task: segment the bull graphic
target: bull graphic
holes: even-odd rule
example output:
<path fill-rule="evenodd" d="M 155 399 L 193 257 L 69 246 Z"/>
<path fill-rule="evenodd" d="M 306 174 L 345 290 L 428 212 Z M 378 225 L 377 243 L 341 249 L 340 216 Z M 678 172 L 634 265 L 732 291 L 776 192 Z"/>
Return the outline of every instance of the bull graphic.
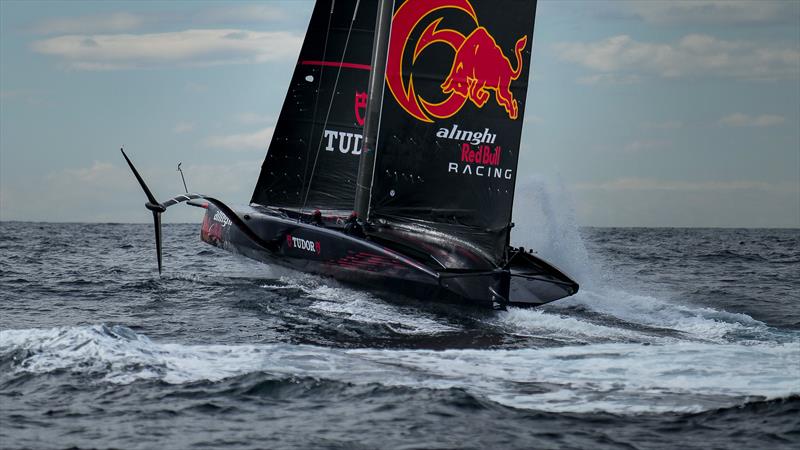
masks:
<path fill-rule="evenodd" d="M 445 119 L 456 115 L 469 100 L 480 109 L 489 101 L 493 90 L 498 105 L 504 108 L 509 118 L 515 121 L 519 116 L 518 103 L 511 91 L 511 83 L 519 78 L 523 70 L 522 53 L 527 43 L 527 34 L 518 39 L 515 46 L 516 66 L 512 65 L 490 32 L 480 24 L 477 13 L 469 0 L 405 0 L 395 11 L 392 21 L 386 68 L 386 85 L 399 106 L 414 118 L 424 122 L 432 122 L 436 119 Z M 443 82 L 434 84 L 445 94 L 444 100 L 431 101 L 418 94 L 415 85 L 427 84 L 431 74 L 415 78 L 413 72 L 415 63 L 426 48 L 435 45 L 446 45 L 455 52 L 448 76 L 442 78 Z M 447 16 L 446 10 L 461 15 L 465 14 L 471 21 L 468 35 L 449 27 L 440 27 Z M 416 38 L 415 28 L 429 15 L 433 19 Z M 507 36 L 511 31 L 504 31 L 502 35 Z"/>
<path fill-rule="evenodd" d="M 457 50 L 449 75 L 441 85 L 443 93 L 447 94 L 452 92 L 470 100 L 479 108 L 483 107 L 492 95 L 487 90 L 494 90 L 497 103 L 505 109 L 510 119 L 518 119 L 518 104 L 510 89 L 511 82 L 519 77 L 523 67 L 522 54 L 527 42 L 527 35 L 520 38 L 515 44 L 516 68 L 513 67 L 493 38 L 484 27 L 478 27 L 468 36 Z"/>

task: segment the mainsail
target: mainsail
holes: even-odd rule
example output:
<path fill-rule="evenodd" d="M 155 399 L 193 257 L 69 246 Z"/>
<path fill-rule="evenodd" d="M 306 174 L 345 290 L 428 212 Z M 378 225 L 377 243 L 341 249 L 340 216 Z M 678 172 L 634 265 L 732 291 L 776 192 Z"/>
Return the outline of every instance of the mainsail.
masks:
<path fill-rule="evenodd" d="M 369 214 L 370 221 L 380 225 L 373 235 L 390 240 L 414 240 L 433 254 L 440 254 L 446 267 L 472 269 L 502 264 L 510 233 L 510 224 L 527 88 L 536 2 L 527 0 L 408 0 L 396 1 L 390 34 L 386 74 Z M 463 259 L 457 253 L 468 253 Z"/>
<path fill-rule="evenodd" d="M 278 207 L 332 210 L 362 210 L 368 193 L 367 235 L 377 240 L 430 254 L 446 269 L 482 270 L 503 265 L 509 243 L 511 214 L 527 88 L 536 2 L 529 0 L 503 0 L 501 8 L 496 0 L 396 0 L 394 5 L 390 29 L 375 37 L 377 9 L 375 2 L 350 0 L 318 0 L 300 56 L 251 202 Z M 373 144 L 375 160 L 361 166 L 372 166 L 371 174 L 356 201 L 356 181 L 359 163 L 367 149 L 362 132 L 364 123 L 377 118 L 377 142 L 372 132 L 365 138 Z M 385 71 L 384 82 L 367 112 L 367 88 L 373 58 L 381 54 L 374 66 Z M 383 54 L 373 52 L 373 45 L 388 45 Z"/>
<path fill-rule="evenodd" d="M 319 0 L 315 5 L 303 45 L 285 99 L 251 202 L 257 204 L 293 208 L 306 207 L 310 208 L 351 210 L 354 202 L 355 180 L 358 167 L 367 98 L 366 94 L 376 14 L 373 2 L 362 2 L 359 7 L 357 0 Z"/>

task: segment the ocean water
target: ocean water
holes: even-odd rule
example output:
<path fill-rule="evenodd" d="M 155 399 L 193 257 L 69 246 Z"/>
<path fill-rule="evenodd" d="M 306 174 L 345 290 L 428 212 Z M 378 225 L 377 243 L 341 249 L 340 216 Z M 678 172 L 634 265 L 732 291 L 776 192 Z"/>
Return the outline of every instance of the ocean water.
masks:
<path fill-rule="evenodd" d="M 533 248 L 579 280 L 580 294 L 536 310 L 484 311 L 414 299 L 386 298 L 323 278 L 264 265 L 216 249 L 199 242 L 199 225 L 165 225 L 164 275 L 157 274 L 150 224 L 50 224 L 0 222 L 0 448 L 343 448 L 576 448 L 611 449 L 692 448 L 800 448 L 800 230 L 640 229 L 579 229 L 567 222 L 515 228 L 515 241 Z"/>

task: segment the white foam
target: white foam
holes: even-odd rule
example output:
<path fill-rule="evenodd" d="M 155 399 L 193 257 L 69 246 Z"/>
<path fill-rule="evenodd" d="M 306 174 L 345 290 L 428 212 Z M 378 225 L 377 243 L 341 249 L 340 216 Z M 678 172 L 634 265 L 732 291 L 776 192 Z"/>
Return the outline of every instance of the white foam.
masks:
<path fill-rule="evenodd" d="M 397 308 L 384 303 L 379 303 L 373 299 L 366 299 L 358 297 L 343 301 L 340 297 L 335 300 L 321 301 L 316 302 L 310 306 L 312 310 L 364 323 L 379 324 L 384 325 L 396 333 L 414 335 L 418 334 L 427 335 L 458 331 L 455 327 L 440 323 L 433 319 L 416 314 L 408 314 Z"/>
<path fill-rule="evenodd" d="M 612 327 L 597 328 L 584 320 L 565 320 L 558 312 L 576 306 L 633 324 L 679 331 L 687 340 L 705 340 L 717 342 L 732 342 L 743 336 L 755 337 L 761 340 L 773 340 L 776 334 L 765 325 L 745 314 L 729 313 L 706 307 L 687 305 L 671 300 L 640 292 L 641 287 L 627 286 L 604 271 L 598 255 L 589 256 L 579 231 L 570 195 L 559 180 L 551 180 L 538 177 L 529 177 L 521 182 L 518 189 L 526 194 L 515 196 L 515 226 L 513 233 L 514 242 L 533 249 L 546 260 L 554 263 L 579 282 L 581 288 L 577 295 L 549 304 L 546 309 L 552 315 L 546 315 L 532 311 L 519 311 L 500 316 L 500 320 L 514 327 L 534 333 L 547 332 L 554 325 L 564 326 L 564 336 L 572 329 L 578 337 L 595 337 L 602 340 L 639 339 L 649 342 L 663 341 L 648 334 L 626 332 L 624 328 Z"/>
<path fill-rule="evenodd" d="M 596 324 L 566 315 L 538 310 L 510 308 L 506 311 L 499 312 L 491 322 L 501 326 L 518 335 L 556 340 L 567 343 L 580 344 L 611 342 L 671 342 L 673 338 L 655 336 L 645 333 L 627 329 Z"/>
<path fill-rule="evenodd" d="M 550 306 L 550 311 L 578 306 L 631 323 L 674 330 L 682 332 L 686 339 L 722 342 L 731 342 L 737 340 L 737 336 L 746 335 L 761 335 L 768 339 L 770 335 L 769 326 L 745 314 L 729 313 L 706 307 L 684 305 L 647 295 L 632 293 L 617 289 L 603 288 L 592 291 L 584 291 L 572 298 L 565 299 Z"/>
<path fill-rule="evenodd" d="M 506 405 L 518 408 L 567 412 L 607 411 L 617 413 L 666 412 L 670 411 L 695 412 L 711 407 L 730 405 L 733 399 L 755 396 L 777 398 L 800 392 L 798 368 L 800 363 L 800 344 L 744 346 L 681 343 L 665 345 L 609 344 L 489 352 L 478 350 L 435 352 L 400 352 L 383 356 L 388 362 L 427 371 L 426 383 L 433 387 L 460 387 Z M 551 388 L 539 393 L 527 393 L 531 384 Z"/>
<path fill-rule="evenodd" d="M 61 370 L 101 377 L 102 381 L 123 384 L 144 380 L 155 379 L 174 384 L 178 384 L 204 380 L 214 381 L 258 371 L 266 371 L 277 374 L 289 374 L 324 371 L 333 358 L 320 359 L 309 357 L 303 346 L 263 345 L 201 345 L 161 344 L 152 342 L 145 336 L 139 335 L 124 327 L 107 327 L 102 324 L 85 327 L 0 331 L 0 354 L 20 349 L 27 350 L 30 354 L 21 361 L 15 370 L 36 373 L 46 373 Z M 302 362 L 293 370 L 292 361 Z M 325 363 L 317 366 L 312 365 L 316 361 Z"/>
<path fill-rule="evenodd" d="M 537 176 L 530 176 L 518 181 L 517 191 L 521 194 L 515 196 L 513 215 L 515 226 L 512 230 L 512 245 L 521 245 L 533 250 L 538 256 L 555 265 L 577 281 L 585 288 L 590 286 L 594 283 L 597 270 L 592 264 L 580 234 L 571 196 L 560 180 L 550 180 Z"/>
<path fill-rule="evenodd" d="M 415 308 L 406 308 L 388 303 L 367 292 L 340 286 L 333 280 L 323 279 L 313 275 L 305 274 L 301 276 L 282 277 L 280 286 L 271 285 L 265 286 L 269 288 L 290 289 L 299 289 L 309 298 L 316 300 L 309 308 L 319 313 L 362 323 L 383 325 L 397 333 L 411 335 L 426 334 L 424 335 L 452 332 L 459 329 L 441 322 L 431 315 L 426 314 Z"/>
<path fill-rule="evenodd" d="M 216 381 L 253 372 L 263 372 L 276 378 L 307 377 L 357 384 L 376 383 L 391 386 L 440 389 L 458 388 L 515 408 L 563 412 L 605 411 L 624 414 L 677 411 L 688 412 L 738 404 L 751 397 L 780 398 L 800 393 L 800 343 L 743 345 L 684 342 L 655 345 L 617 343 L 514 350 L 344 350 L 284 344 L 248 345 L 189 345 L 156 343 L 126 328 L 97 325 L 89 327 L 0 331 L 0 355 L 20 354 L 14 372 L 46 373 L 60 370 L 96 376 L 100 382 L 129 383 L 141 380 L 159 380 L 169 383 L 184 383 L 205 380 Z"/>
<path fill-rule="evenodd" d="M 712 308 L 678 304 L 651 296 L 595 286 L 593 290 L 583 289 L 576 295 L 548 305 L 545 309 L 522 309 L 510 308 L 505 312 L 498 313 L 491 322 L 504 326 L 518 333 L 578 343 L 632 342 L 667 343 L 685 341 L 706 341 L 722 343 L 741 342 L 742 336 L 761 341 L 776 341 L 775 330 L 745 314 L 731 313 L 716 310 Z M 594 315 L 591 321 L 569 313 L 579 306 Z"/>

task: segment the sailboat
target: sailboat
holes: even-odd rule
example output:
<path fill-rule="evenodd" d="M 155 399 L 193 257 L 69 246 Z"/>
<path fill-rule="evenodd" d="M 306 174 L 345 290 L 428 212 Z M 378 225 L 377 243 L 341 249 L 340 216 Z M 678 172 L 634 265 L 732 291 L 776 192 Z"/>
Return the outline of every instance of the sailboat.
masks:
<path fill-rule="evenodd" d="M 158 269 L 162 270 L 161 213 L 180 202 L 206 209 L 200 235 L 203 242 L 264 262 L 330 277 L 374 290 L 398 293 L 420 299 L 464 303 L 501 309 L 511 306 L 537 306 L 575 294 L 579 285 L 556 267 L 521 247 L 511 245 L 512 213 L 530 61 L 536 0 L 318 0 L 249 206 L 229 206 L 214 197 L 189 192 L 159 203 L 123 150 L 123 156 L 144 191 L 154 220 Z"/>

